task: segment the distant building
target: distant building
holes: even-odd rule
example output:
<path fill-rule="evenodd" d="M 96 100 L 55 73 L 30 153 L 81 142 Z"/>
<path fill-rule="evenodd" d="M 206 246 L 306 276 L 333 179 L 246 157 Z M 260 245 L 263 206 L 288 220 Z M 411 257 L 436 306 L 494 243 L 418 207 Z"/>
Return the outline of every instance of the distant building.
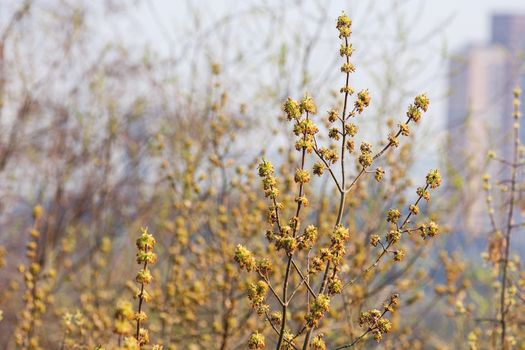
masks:
<path fill-rule="evenodd" d="M 456 54 L 450 62 L 449 71 L 449 97 L 447 128 L 449 133 L 448 152 L 451 156 L 449 160 L 449 174 L 457 183 L 460 188 L 461 217 L 454 221 L 461 223 L 462 227 L 456 228 L 469 235 L 485 234 L 488 230 L 486 218 L 487 214 L 482 187 L 482 175 L 485 171 L 488 150 L 494 150 L 506 158 L 510 156 L 510 143 L 506 141 L 511 133 L 512 91 L 518 84 L 525 91 L 524 57 L 525 49 L 525 15 L 517 15 L 497 14 L 492 17 L 491 26 L 491 40 L 488 44 L 467 46 Z M 525 140 L 525 127 L 521 131 Z"/>
<path fill-rule="evenodd" d="M 504 111 L 508 117 L 512 112 L 512 98 L 509 96 L 512 89 L 518 85 L 525 91 L 525 73 L 524 69 L 525 61 L 525 15 L 497 14 L 492 16 L 491 27 L 491 41 L 492 45 L 498 46 L 503 48 L 507 51 L 508 59 L 506 71 L 506 75 L 508 83 L 506 87 L 507 99 Z M 525 138 L 525 128 L 521 128 L 521 135 L 523 141 Z"/>
<path fill-rule="evenodd" d="M 525 48 L 525 15 L 503 14 L 496 14 L 492 16 L 491 25 L 491 44 L 496 45 L 500 45 L 514 52 L 522 50 Z"/>

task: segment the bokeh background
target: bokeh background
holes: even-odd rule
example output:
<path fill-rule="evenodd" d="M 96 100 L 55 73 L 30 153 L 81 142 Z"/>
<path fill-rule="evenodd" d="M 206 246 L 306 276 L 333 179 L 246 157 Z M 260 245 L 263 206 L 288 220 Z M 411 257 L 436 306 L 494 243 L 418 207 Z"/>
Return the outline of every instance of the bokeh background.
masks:
<path fill-rule="evenodd" d="M 362 203 L 348 219 L 366 242 L 371 232 L 385 228 L 376 222 L 391 204 L 405 205 L 407 199 L 383 200 L 382 195 L 410 193 L 431 168 L 441 169 L 442 185 L 425 215 L 438 221 L 444 233 L 425 250 L 414 243 L 417 258 L 398 268 L 388 265 L 376 277 L 352 292 L 359 297 L 354 315 L 374 303 L 368 298 L 407 289 L 404 308 L 392 341 L 377 346 L 385 348 L 468 349 L 472 334 L 493 328 L 482 321 L 493 313 L 493 279 L 497 272 L 489 264 L 494 244 L 481 175 L 505 179 L 509 170 L 489 166 L 488 151 L 507 159 L 511 155 L 512 91 L 517 85 L 525 89 L 525 3 L 519 0 L 438 0 L 300 1 L 66 0 L 0 0 L 0 238 L 2 269 L 0 273 L 0 349 L 14 349 L 24 306 L 24 267 L 31 227 L 41 231 L 34 257 L 46 272 L 43 295 L 47 306 L 32 326 L 44 349 L 90 348 L 113 341 L 116 301 L 128 295 L 135 267 L 133 242 L 141 225 L 159 233 L 161 263 L 152 323 L 153 334 L 170 349 L 242 349 L 257 318 L 242 301 L 243 279 L 230 272 L 234 245 L 247 242 L 261 249 L 264 236 L 263 202 L 254 166 L 263 155 L 282 167 L 283 177 L 290 173 L 285 163 L 294 145 L 289 127 L 283 126 L 281 106 L 288 96 L 313 95 L 321 115 L 332 106 L 341 84 L 339 42 L 334 24 L 342 10 L 353 19 L 352 41 L 357 72 L 352 75 L 352 86 L 369 89 L 373 103 L 359 122 L 361 135 L 378 144 L 401 117 L 414 96 L 425 91 L 432 105 L 400 157 L 386 161 L 394 176 L 384 193 L 373 186 L 356 195 Z M 512 256 L 524 256 L 525 239 L 518 228 L 512 242 Z M 330 202 L 330 191 L 321 180 L 311 191 Z M 351 256 L 362 258 L 374 253 L 356 244 Z M 84 318 L 73 326 L 63 318 L 78 311 Z M 358 327 L 356 320 L 340 327 L 353 337 Z M 43 221 L 32 222 L 34 206 L 43 207 Z M 525 208 L 519 188 L 517 223 Z M 330 204 L 314 208 L 315 213 L 330 215 Z M 366 264 L 358 262 L 348 268 L 358 270 Z M 374 341 L 362 345 L 373 349 Z M 504 179 L 494 187 L 506 186 Z"/>

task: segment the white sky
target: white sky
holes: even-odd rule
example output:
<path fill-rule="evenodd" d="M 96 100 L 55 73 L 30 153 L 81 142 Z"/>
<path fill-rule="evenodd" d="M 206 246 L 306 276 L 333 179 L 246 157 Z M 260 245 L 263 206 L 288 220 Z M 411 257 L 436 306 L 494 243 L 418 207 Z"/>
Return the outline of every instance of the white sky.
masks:
<path fill-rule="evenodd" d="M 442 53 L 444 46 L 450 54 L 463 46 L 472 43 L 482 43 L 488 41 L 490 34 L 490 15 L 498 12 L 525 13 L 525 0 L 322 0 L 329 4 L 329 17 L 334 19 L 345 9 L 352 18 L 364 12 L 369 4 L 374 3 L 376 8 L 389 9 L 396 1 L 405 4 L 403 10 L 409 21 L 408 30 L 423 34 L 435 29 L 440 29 L 430 42 L 424 42 L 425 52 L 414 51 L 413 56 L 422 60 L 425 70 L 421 77 L 414 77 L 413 90 L 419 92 L 423 89 L 431 96 L 431 122 L 426 124 L 433 129 L 442 127 L 446 119 L 446 112 L 447 68 L 443 61 L 429 59 Z M 184 31 L 191 26 L 192 19 L 188 10 L 188 4 L 196 8 L 202 16 L 203 26 L 228 13 L 238 13 L 250 6 L 267 3 L 293 5 L 299 4 L 301 0 L 140 0 L 144 3 L 132 14 L 131 26 L 120 27 L 117 23 L 104 23 L 100 29 L 102 34 L 113 35 L 132 45 L 147 41 L 154 47 L 174 53 L 184 44 L 184 38 L 192 38 L 190 33 Z M 321 54 L 338 46 L 337 39 L 333 41 L 335 29 L 332 22 L 324 38 L 324 45 L 315 54 L 316 60 L 312 60 L 313 64 L 330 64 Z M 356 20 L 354 28 L 358 40 L 366 32 L 380 26 L 377 22 L 369 23 L 363 20 Z M 388 37 L 388 29 L 382 29 L 384 32 L 375 33 L 372 41 L 389 48 L 388 43 L 381 40 Z M 289 15 L 290 20 L 298 20 L 301 25 L 312 27 L 307 19 L 295 18 L 297 14 L 293 12 Z M 363 87 L 370 86 L 366 76 L 361 78 L 358 73 L 356 86 Z M 258 79 L 265 72 L 244 72 L 248 79 Z M 14 6 L 18 0 L 0 1 L 0 20 L 3 6 Z M 357 55 L 370 49 L 356 42 Z M 359 67 L 364 57 L 357 56 L 355 64 Z M 249 90 L 251 85 L 247 84 L 238 88 Z M 277 32 L 275 42 L 281 40 L 281 34 Z M 411 17 L 410 14 L 418 14 L 418 18 Z M 443 28 L 439 28 L 440 24 L 447 22 Z M 241 40 L 237 36 L 233 40 Z M 245 42 L 243 48 L 247 47 Z"/>
<path fill-rule="evenodd" d="M 456 48 L 472 41 L 477 42 L 481 42 L 490 37 L 490 15 L 497 12 L 514 13 L 525 13 L 525 0 L 426 0 L 426 6 L 428 11 L 425 12 L 426 22 L 430 23 L 441 17 L 446 16 L 450 14 L 454 16 L 452 21 L 445 31 L 445 36 L 451 48 Z"/>
<path fill-rule="evenodd" d="M 427 60 L 425 78 L 421 78 L 414 90 L 419 92 L 422 87 L 430 95 L 432 101 L 430 120 L 426 125 L 432 132 L 432 148 L 438 146 L 440 137 L 436 137 L 435 129 L 441 130 L 445 124 L 446 116 L 447 66 L 443 61 L 427 59 L 434 54 L 438 56 L 443 52 L 444 46 L 450 55 L 463 46 L 474 43 L 484 43 L 490 39 L 490 21 L 492 13 L 525 13 L 525 0 L 398 0 L 410 4 L 414 4 L 412 9 L 409 5 L 408 10 L 419 14 L 419 18 L 408 20 L 414 20 L 414 31 L 418 31 L 422 34 L 439 28 L 440 23 L 447 23 L 426 47 L 425 55 L 420 54 L 421 60 Z M 173 45 L 177 45 L 176 33 L 187 26 L 189 19 L 186 2 L 182 0 L 145 0 L 150 2 L 138 16 L 147 29 L 152 30 L 151 35 L 155 37 L 171 38 Z M 216 18 L 225 13 L 240 12 L 247 6 L 266 2 L 277 3 L 296 3 L 301 0 L 241 0 L 217 0 L 195 1 L 189 0 L 202 14 L 205 22 L 207 18 Z M 348 11 L 352 8 L 365 7 L 373 0 L 326 0 L 330 5 L 329 15 L 335 19 L 342 9 Z M 396 0 L 374 0 L 377 7 L 389 8 Z M 369 86 L 365 76 L 361 86 Z M 358 28 L 357 23 L 354 29 L 357 33 Z"/>
<path fill-rule="evenodd" d="M 417 25 L 417 29 L 423 32 L 432 30 L 437 25 L 450 18 L 440 35 L 440 45 L 446 45 L 450 53 L 465 45 L 471 43 L 484 43 L 490 38 L 490 17 L 492 13 L 498 12 L 525 13 L 525 0 L 420 0 L 423 6 L 413 10 L 422 9 L 421 16 Z M 184 21 L 188 20 L 185 1 L 177 0 L 148 0 L 152 6 L 148 11 L 155 9 L 156 13 L 150 24 L 152 31 L 168 37 L 179 28 L 184 27 Z M 230 12 L 234 10 L 241 10 L 244 4 L 253 4 L 257 1 L 227 0 L 202 0 L 193 2 L 194 6 L 211 15 Z M 334 0 L 331 7 L 337 9 L 336 16 L 340 10 L 346 9 L 358 2 L 365 4 L 366 0 Z M 446 74 L 442 74 L 443 66 L 436 66 L 435 69 L 442 79 L 433 82 L 437 85 L 444 85 Z M 379 6 L 389 6 L 395 0 L 376 0 Z M 444 117 L 444 105 L 434 107 L 439 108 L 440 119 Z"/>

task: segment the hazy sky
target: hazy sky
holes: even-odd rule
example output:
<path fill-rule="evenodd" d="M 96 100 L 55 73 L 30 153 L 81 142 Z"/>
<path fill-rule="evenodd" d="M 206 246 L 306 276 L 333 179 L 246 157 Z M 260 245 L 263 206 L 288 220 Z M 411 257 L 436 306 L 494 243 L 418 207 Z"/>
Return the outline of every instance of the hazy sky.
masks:
<path fill-rule="evenodd" d="M 487 41 L 490 35 L 490 15 L 498 12 L 525 13 L 525 0 L 322 0 L 329 10 L 328 16 L 335 19 L 342 10 L 346 10 L 352 18 L 359 17 L 359 11 L 374 3 L 375 9 L 390 9 L 395 2 L 403 4 L 403 11 L 414 25 L 407 30 L 424 33 L 435 30 L 432 41 L 424 43 L 426 56 L 421 55 L 422 59 L 428 60 L 425 74 L 430 78 L 421 81 L 414 89 L 425 88 L 434 98 L 433 111 L 436 115 L 435 119 L 443 123 L 446 116 L 446 98 L 438 98 L 444 96 L 446 89 L 446 65 L 443 61 L 427 59 L 428 57 L 439 56 L 445 46 L 449 54 L 470 43 L 482 43 Z M 148 41 L 157 48 L 174 52 L 184 44 L 184 38 L 192 38 L 191 34 L 183 30 L 191 26 L 192 18 L 188 9 L 188 2 L 201 14 L 204 24 L 213 23 L 212 19 L 217 19 L 227 14 L 242 13 L 243 9 L 256 5 L 265 4 L 295 6 L 302 0 L 140 0 L 138 9 L 132 13 L 134 25 L 120 30 L 111 23 L 103 23 L 110 28 L 108 34 L 112 35 L 120 31 L 120 38 L 133 44 Z M 368 31 L 370 27 L 382 25 L 375 20 L 370 23 L 357 22 L 353 31 Z M 11 0 L 4 2 L 0 0 L 0 19 L 4 8 L 14 7 L 17 1 Z M 324 38 L 334 38 L 333 21 Z M 381 32 L 376 41 L 383 45 L 388 45 L 380 34 L 389 35 Z M 334 42 L 330 42 L 319 51 L 332 49 Z M 305 13 L 291 13 L 292 20 Z M 369 48 L 357 47 L 358 54 Z M 356 63 L 359 67 L 361 57 L 356 57 Z M 312 27 L 306 20 L 300 24 Z M 417 14 L 419 18 L 410 17 L 411 13 Z M 420 53 L 416 52 L 413 57 L 417 57 Z M 276 43 L 282 37 L 276 37 Z M 389 31 L 386 26 L 383 32 Z M 308 1 L 309 5 L 316 1 Z M 368 82 L 362 84 L 367 87 Z"/>
<path fill-rule="evenodd" d="M 525 12 L 525 0 L 421 0 L 423 5 L 422 20 L 429 28 L 444 19 L 449 17 L 453 19 L 446 28 L 445 35 L 452 49 L 469 41 L 481 41 L 489 35 L 490 26 L 490 14 L 496 12 Z M 149 0 L 159 12 L 161 18 L 166 22 L 161 24 L 166 28 L 170 27 L 169 23 L 174 19 L 182 15 L 183 1 L 175 0 Z M 240 7 L 245 0 L 198 0 L 194 2 L 199 7 L 213 11 L 232 11 L 237 3 Z M 337 0 L 332 2 L 332 7 L 347 8 L 349 4 L 360 2 L 367 2 L 367 0 Z M 393 0 L 376 0 L 379 5 L 389 5 Z M 252 4 L 257 3 L 256 1 L 245 1 Z"/>
<path fill-rule="evenodd" d="M 419 18 L 413 19 L 413 30 L 423 33 L 436 30 L 432 42 L 425 43 L 427 56 L 439 56 L 445 46 L 450 54 L 468 43 L 483 43 L 490 37 L 490 14 L 500 12 L 525 13 L 525 0 L 323 0 L 329 8 L 329 18 L 335 18 L 343 10 L 351 11 L 355 8 L 366 8 L 370 3 L 374 3 L 376 8 L 390 8 L 394 2 L 409 4 L 403 7 L 403 11 L 417 13 Z M 204 22 L 208 23 L 213 18 L 219 18 L 225 14 L 240 12 L 247 7 L 265 3 L 290 5 L 299 3 L 301 0 L 141 0 L 142 5 L 133 14 L 136 25 L 121 30 L 120 37 L 124 40 L 133 43 L 146 40 L 161 50 L 175 50 L 183 44 L 181 38 L 191 37 L 191 33 L 183 32 L 184 28 L 190 27 L 191 16 L 189 15 L 187 3 L 191 3 L 202 15 Z M 436 59 L 427 63 L 430 73 L 426 72 L 431 78 L 419 83 L 434 96 L 442 96 L 446 86 L 446 65 Z M 433 110 L 442 122 L 445 117 L 446 100 L 433 104 Z M 16 7 L 17 0 L 0 1 L 0 20 L 4 8 Z M 361 23 L 357 22 L 354 31 L 367 30 L 378 23 Z M 108 33 L 113 34 L 119 31 L 112 23 L 105 23 L 102 27 L 109 25 Z M 334 38 L 334 29 L 331 25 L 326 38 Z M 333 48 L 334 43 L 330 42 L 328 47 L 323 47 L 321 51 Z M 361 46 L 357 53 L 368 49 Z M 349 13 L 352 18 L 356 13 Z M 380 38 L 377 42 L 383 43 Z"/>
<path fill-rule="evenodd" d="M 424 21 L 428 26 L 450 16 L 451 19 L 444 28 L 442 35 L 451 53 L 453 53 L 464 46 L 470 44 L 476 44 L 485 43 L 490 40 L 490 33 L 491 15 L 495 13 L 525 13 L 525 0 L 425 0 L 425 10 L 423 11 Z M 442 101 L 439 106 L 440 112 L 439 111 L 440 119 L 446 118 L 446 101 Z M 442 79 L 438 82 L 441 88 L 445 88 L 447 83 L 446 79 L 446 75 L 442 75 Z"/>
<path fill-rule="evenodd" d="M 513 13 L 520 12 L 525 13 L 525 0 L 421 0 L 422 8 L 422 25 L 431 28 L 437 23 L 447 18 L 452 18 L 445 28 L 444 34 L 452 49 L 471 41 L 481 42 L 490 35 L 490 14 L 497 12 L 509 12 Z M 184 1 L 176 0 L 147 0 L 157 9 L 159 17 L 164 22 L 159 24 L 169 31 L 174 20 L 184 20 Z M 240 9 L 243 3 L 254 4 L 258 1 L 234 0 L 198 0 L 194 2 L 198 7 L 211 12 L 226 12 L 234 10 L 237 4 Z M 344 10 L 350 4 L 359 2 L 366 3 L 368 0 L 336 0 L 331 2 L 332 7 Z M 395 0 L 375 0 L 379 6 L 387 6 Z"/>
<path fill-rule="evenodd" d="M 450 55 L 467 44 L 480 44 L 488 41 L 490 37 L 490 19 L 492 13 L 525 13 L 525 0 L 374 0 L 377 7 L 389 8 L 396 1 L 402 3 L 409 4 L 403 11 L 412 11 L 418 15 L 413 24 L 413 30 L 425 33 L 435 29 L 436 33 L 431 42 L 426 43 L 424 61 L 433 55 L 438 56 L 442 53 L 444 46 Z M 179 29 L 184 27 L 189 18 L 185 0 L 149 0 L 148 4 L 137 17 L 151 32 L 153 38 L 161 36 L 172 39 L 172 45 L 177 45 L 176 34 Z M 432 143 L 431 148 L 435 147 L 440 139 L 436 130 L 442 130 L 446 120 L 447 66 L 443 60 L 428 60 L 426 67 L 426 80 L 420 79 L 419 85 L 414 90 L 425 89 L 432 99 L 431 121 L 426 123 L 426 127 L 432 130 L 432 138 L 437 141 Z M 208 0 L 191 2 L 203 15 L 205 21 L 207 17 L 216 18 L 223 14 L 241 11 L 245 6 L 268 2 L 280 4 L 279 0 L 254 1 L 244 0 Z M 334 18 L 343 10 L 349 10 L 353 8 L 365 8 L 370 0 L 325 0 L 330 7 L 329 15 Z M 288 0 L 293 4 L 299 0 Z M 280 1 L 288 4 L 285 0 Z"/>
<path fill-rule="evenodd" d="M 372 95 L 378 91 L 363 77 L 359 77 L 364 60 L 361 54 L 369 51 L 373 46 L 389 51 L 392 47 L 392 26 L 382 26 L 389 18 L 369 20 L 364 14 L 370 4 L 386 12 L 387 18 L 393 3 L 402 3 L 402 12 L 410 22 L 407 30 L 423 37 L 431 31 L 435 31 L 431 41 L 422 41 L 423 53 L 416 47 L 408 56 L 418 59 L 423 66 L 421 73 L 411 75 L 405 82 L 412 85 L 410 96 L 425 91 L 431 98 L 431 108 L 429 117 L 423 127 L 428 128 L 431 138 L 424 140 L 434 148 L 440 139 L 438 131 L 445 125 L 447 101 L 447 66 L 441 57 L 444 46 L 449 54 L 466 45 L 487 42 L 490 36 L 490 25 L 491 13 L 525 13 L 525 0 L 308 0 L 309 5 L 319 1 L 329 9 L 327 17 L 333 19 L 331 23 L 326 22 L 327 30 L 323 35 L 320 46 L 313 56 L 317 57 L 312 63 L 328 65 L 329 70 L 339 75 L 337 65 L 325 58 L 330 54 L 337 56 L 338 42 L 334 25 L 335 18 L 345 9 L 354 20 L 356 48 L 355 62 L 358 68 L 355 88 L 370 87 Z M 161 52 L 178 53 L 186 41 L 199 41 L 192 32 L 187 31 L 191 26 L 192 17 L 188 10 L 188 2 L 197 10 L 205 27 L 227 14 L 239 14 L 251 6 L 268 3 L 275 4 L 297 5 L 301 0 L 139 0 L 137 8 L 126 14 L 125 25 L 102 19 L 96 23 L 96 38 L 114 37 L 128 44 L 140 46 L 146 41 Z M 306 12 L 292 11 L 286 19 L 297 29 L 298 20 L 301 35 L 316 26 L 309 19 L 297 18 Z M 258 27 L 258 21 L 247 35 L 242 29 L 239 35 L 235 33 L 234 42 L 245 39 L 258 40 L 265 28 Z M 0 0 L 0 25 L 11 10 L 18 7 L 19 0 Z M 264 77 L 272 81 L 274 76 L 265 76 L 265 72 L 251 68 L 242 73 L 253 81 Z M 272 41 L 280 43 L 286 33 L 279 32 L 279 28 L 273 34 Z M 236 88 L 249 92 L 251 87 L 248 79 Z M 60 0 L 40 0 L 38 4 L 54 3 L 60 4 Z M 133 0 L 123 0 L 114 3 L 134 4 Z M 374 33 L 372 38 L 362 39 L 369 31 Z M 251 49 L 250 43 L 239 46 L 244 50 Z M 107 0 L 95 0 L 92 4 L 104 4 Z M 275 51 L 275 47 L 263 47 L 264 51 Z M 262 20 L 260 24 L 269 26 L 270 20 Z M 232 75 L 241 74 L 236 70 Z M 190 79 L 195 80 L 190 71 Z M 293 91 L 299 95 L 304 92 Z M 220 49 L 228 51 L 228 47 Z M 187 80 L 182 79 L 187 86 Z M 238 46 L 233 42 L 232 47 Z"/>
<path fill-rule="evenodd" d="M 452 49 L 456 48 L 470 42 L 482 42 L 490 36 L 490 14 L 497 12 L 525 13 L 525 0 L 425 0 L 426 11 L 424 15 L 426 23 L 431 23 L 441 18 L 452 15 L 453 19 L 446 28 L 444 34 Z"/>
<path fill-rule="evenodd" d="M 484 43 L 490 38 L 490 17 L 492 13 L 502 12 L 525 13 L 525 0 L 406 0 L 414 5 L 414 10 L 421 14 L 418 23 L 414 25 L 416 29 L 423 32 L 433 30 L 442 23 L 446 23 L 436 37 L 433 44 L 436 51 L 440 50 L 445 45 L 451 54 L 459 48 L 470 43 Z M 184 22 L 188 20 L 186 8 L 183 1 L 177 0 L 147 0 L 152 5 L 141 14 L 147 15 L 143 20 L 148 21 L 148 11 L 150 16 L 153 8 L 157 13 L 149 19 L 152 31 L 160 33 L 165 36 L 169 36 L 177 30 L 177 24 L 184 26 Z M 237 10 L 241 10 L 245 4 L 256 4 L 258 1 L 236 0 L 200 0 L 192 3 L 206 14 L 206 11 L 213 16 L 219 13 L 230 13 Z M 350 8 L 354 4 L 364 5 L 368 0 L 326 0 L 335 11 L 334 17 L 342 10 Z M 440 90 L 446 85 L 446 68 L 442 65 L 433 67 L 441 78 L 433 81 L 434 86 L 429 88 Z M 388 7 L 395 0 L 375 0 L 378 6 Z M 444 118 L 444 101 L 436 106 L 440 119 Z"/>

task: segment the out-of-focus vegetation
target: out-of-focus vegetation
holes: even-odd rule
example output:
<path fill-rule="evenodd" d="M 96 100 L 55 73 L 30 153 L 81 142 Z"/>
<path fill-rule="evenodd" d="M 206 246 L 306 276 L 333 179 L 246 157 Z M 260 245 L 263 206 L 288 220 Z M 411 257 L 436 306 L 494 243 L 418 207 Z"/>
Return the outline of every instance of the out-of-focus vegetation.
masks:
<path fill-rule="evenodd" d="M 444 193 L 437 189 L 443 179 L 436 169 L 415 177 L 414 162 L 428 157 L 415 138 L 427 118 L 429 96 L 409 91 L 403 83 L 418 76 L 419 65 L 405 51 L 412 37 L 400 18 L 393 46 L 377 51 L 353 44 L 354 30 L 366 43 L 366 20 L 385 20 L 372 5 L 361 11 L 362 20 L 352 23 L 351 16 L 330 17 L 322 1 L 304 4 L 255 4 L 211 23 L 202 23 L 196 11 L 186 37 L 168 56 L 149 48 L 135 49 L 106 32 L 101 23 L 120 23 L 144 2 L 24 1 L 11 3 L 0 17 L 0 175 L 1 182 L 0 289 L 0 349 L 334 349 L 357 348 L 412 349 L 520 349 L 524 287 L 519 260 L 511 256 L 511 237 L 522 225 L 511 221 L 514 203 L 507 212 L 505 193 L 512 193 L 510 203 L 518 202 L 522 149 L 516 138 L 516 159 L 501 162 L 512 167 L 512 187 L 501 196 L 506 225 L 499 227 L 498 212 L 490 210 L 493 226 L 487 259 L 499 284 L 494 286 L 464 255 L 443 250 L 454 224 L 448 220 L 461 204 L 451 208 Z M 374 88 L 354 90 L 353 72 L 369 65 Z M 315 48 L 325 50 L 326 64 L 316 71 Z M 394 20 L 406 10 L 397 1 L 388 11 Z M 286 25 L 290 19 L 304 18 L 308 27 Z M 235 23 L 242 23 L 243 37 L 232 33 Z M 272 29 L 261 34 L 260 22 Z M 496 303 L 487 298 L 495 291 Z"/>

